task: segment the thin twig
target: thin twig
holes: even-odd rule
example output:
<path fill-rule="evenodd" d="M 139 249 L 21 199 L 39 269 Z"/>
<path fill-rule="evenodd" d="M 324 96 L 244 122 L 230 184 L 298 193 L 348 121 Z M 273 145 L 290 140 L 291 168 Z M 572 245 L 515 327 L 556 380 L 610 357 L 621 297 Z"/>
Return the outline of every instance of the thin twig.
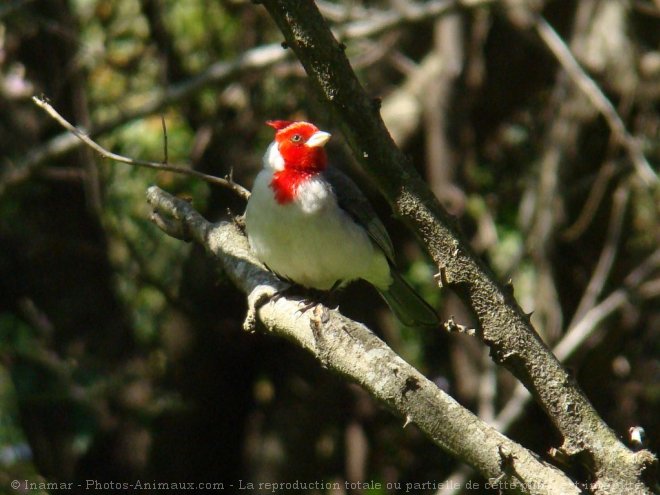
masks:
<path fill-rule="evenodd" d="M 346 17 L 353 17 L 352 21 L 332 29 L 335 36 L 341 40 L 379 35 L 403 24 L 410 24 L 437 18 L 461 8 L 475 8 L 484 6 L 496 2 L 492 0 L 475 0 L 469 3 L 458 0 L 436 0 L 428 2 L 412 2 L 406 5 L 404 9 L 375 10 L 371 9 L 345 9 Z M 356 16 L 351 16 L 352 12 L 364 15 Z"/>
<path fill-rule="evenodd" d="M 111 131 L 128 122 L 149 116 L 169 105 L 186 100 L 200 90 L 212 84 L 220 85 L 234 79 L 249 70 L 263 70 L 286 58 L 290 54 L 278 43 L 273 43 L 248 50 L 232 60 L 215 62 L 201 73 L 179 83 L 173 84 L 161 89 L 156 89 L 141 97 L 139 105 L 125 107 L 119 106 L 117 114 L 107 120 L 96 125 L 88 133 L 95 137 Z M 14 167 L 6 173 L 0 173 L 0 197 L 7 188 L 28 180 L 37 170 L 51 159 L 59 157 L 81 145 L 82 141 L 74 134 L 66 132 L 52 138 L 47 142 L 33 149 L 20 160 L 17 160 Z"/>
<path fill-rule="evenodd" d="M 579 238 L 588 228 L 605 196 L 608 186 L 616 171 L 616 164 L 611 160 L 607 160 L 600 170 L 590 189 L 586 200 L 576 220 L 567 228 L 561 234 L 562 240 L 566 242 L 572 242 Z"/>
<path fill-rule="evenodd" d="M 168 164 L 169 161 L 168 156 L 168 139 L 167 128 L 165 119 L 164 114 L 161 113 L 161 121 L 163 132 L 163 149 L 164 155 L 163 164 Z"/>
<path fill-rule="evenodd" d="M 536 32 L 553 54 L 572 81 L 585 95 L 594 107 L 601 113 L 618 142 L 624 147 L 640 178 L 648 185 L 657 184 L 659 180 L 643 153 L 639 141 L 629 133 L 622 119 L 615 108 L 596 83 L 587 73 L 576 59 L 570 49 L 550 24 L 542 16 L 537 16 L 534 25 Z"/>
<path fill-rule="evenodd" d="M 598 297 L 601 293 L 612 269 L 621 238 L 622 228 L 624 222 L 626 210 L 630 193 L 630 188 L 629 184 L 625 183 L 618 187 L 613 196 L 613 202 L 607 236 L 595 269 L 579 304 L 569 328 L 574 327 L 577 322 L 596 304 Z"/>
<path fill-rule="evenodd" d="M 133 159 L 128 157 L 111 152 L 97 143 L 82 131 L 74 126 L 58 113 L 49 103 L 42 99 L 35 96 L 32 98 L 36 105 L 40 107 L 62 126 L 103 157 L 119 162 L 131 165 L 183 174 L 203 180 L 209 183 L 221 186 L 231 190 L 241 197 L 247 200 L 250 195 L 249 191 L 231 180 L 209 175 L 181 166 L 171 165 L 150 161 Z"/>

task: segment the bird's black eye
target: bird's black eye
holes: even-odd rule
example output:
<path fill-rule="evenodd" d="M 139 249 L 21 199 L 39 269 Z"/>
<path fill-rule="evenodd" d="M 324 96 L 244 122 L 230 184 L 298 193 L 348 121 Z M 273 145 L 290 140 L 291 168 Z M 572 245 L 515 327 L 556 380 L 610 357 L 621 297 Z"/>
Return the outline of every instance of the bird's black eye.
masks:
<path fill-rule="evenodd" d="M 291 139 L 292 142 L 297 142 L 301 141 L 302 138 L 300 134 L 296 134 L 292 136 Z"/>

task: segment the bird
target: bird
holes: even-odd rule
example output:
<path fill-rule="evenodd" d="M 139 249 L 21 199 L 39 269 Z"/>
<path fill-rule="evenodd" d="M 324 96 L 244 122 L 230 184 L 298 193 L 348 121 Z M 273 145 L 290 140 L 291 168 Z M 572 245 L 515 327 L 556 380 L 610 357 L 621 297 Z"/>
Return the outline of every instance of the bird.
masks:
<path fill-rule="evenodd" d="M 251 250 L 264 265 L 281 278 L 308 289 L 320 291 L 332 291 L 358 279 L 363 279 L 376 288 L 399 321 L 407 326 L 434 327 L 440 323 L 434 309 L 404 280 L 394 263 L 394 249 L 387 231 L 366 197 L 349 177 L 329 164 L 325 146 L 332 135 L 305 121 L 272 120 L 265 123 L 276 130 L 274 140 L 268 147 L 263 157 L 263 167 L 255 179 L 245 212 L 245 228 Z"/>

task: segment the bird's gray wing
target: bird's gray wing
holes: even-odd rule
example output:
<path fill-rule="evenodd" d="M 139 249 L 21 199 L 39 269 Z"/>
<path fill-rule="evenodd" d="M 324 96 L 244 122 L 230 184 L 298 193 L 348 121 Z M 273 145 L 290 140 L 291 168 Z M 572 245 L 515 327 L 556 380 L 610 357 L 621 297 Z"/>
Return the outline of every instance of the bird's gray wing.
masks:
<path fill-rule="evenodd" d="M 329 167 L 325 170 L 324 175 L 333 188 L 337 198 L 338 204 L 354 221 L 363 226 L 374 243 L 384 252 L 390 263 L 394 263 L 394 249 L 390 238 L 383 224 L 378 217 L 370 203 L 355 183 L 346 175 L 336 168 Z"/>

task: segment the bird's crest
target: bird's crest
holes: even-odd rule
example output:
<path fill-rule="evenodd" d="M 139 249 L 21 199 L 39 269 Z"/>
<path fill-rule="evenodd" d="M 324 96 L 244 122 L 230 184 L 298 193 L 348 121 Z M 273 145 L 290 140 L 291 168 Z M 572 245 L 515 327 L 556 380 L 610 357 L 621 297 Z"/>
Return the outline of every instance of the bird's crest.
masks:
<path fill-rule="evenodd" d="M 266 121 L 266 124 L 270 126 L 279 131 L 288 127 L 294 123 L 293 121 L 281 120 L 268 120 L 270 121 Z"/>

